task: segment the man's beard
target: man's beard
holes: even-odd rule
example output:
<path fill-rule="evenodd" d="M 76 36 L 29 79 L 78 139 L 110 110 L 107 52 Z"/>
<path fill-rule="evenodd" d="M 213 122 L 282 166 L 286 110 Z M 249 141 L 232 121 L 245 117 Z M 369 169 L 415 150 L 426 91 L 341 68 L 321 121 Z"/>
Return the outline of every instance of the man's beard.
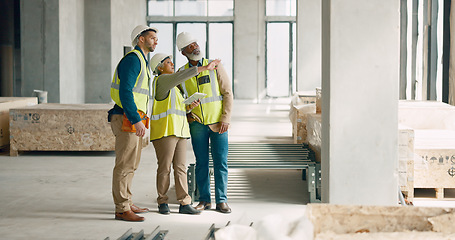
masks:
<path fill-rule="evenodd" d="M 188 53 L 187 56 L 190 60 L 194 61 L 198 61 L 202 59 L 203 55 L 201 51 L 199 50 L 200 51 L 196 51 L 196 48 L 192 53 Z"/>

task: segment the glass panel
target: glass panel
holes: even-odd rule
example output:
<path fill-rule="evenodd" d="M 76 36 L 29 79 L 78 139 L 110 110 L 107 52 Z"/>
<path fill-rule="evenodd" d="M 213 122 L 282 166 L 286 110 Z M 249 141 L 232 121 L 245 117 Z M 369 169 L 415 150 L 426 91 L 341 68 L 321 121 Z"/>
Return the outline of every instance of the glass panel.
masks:
<path fill-rule="evenodd" d="M 207 0 L 175 0 L 175 16 L 206 16 L 207 14 Z"/>
<path fill-rule="evenodd" d="M 266 3 L 266 15 L 269 16 L 296 16 L 296 0 L 267 0 Z"/>
<path fill-rule="evenodd" d="M 208 0 L 208 15 L 211 16 L 233 16 L 233 0 Z"/>
<path fill-rule="evenodd" d="M 151 16 L 173 16 L 173 0 L 149 0 L 148 3 L 148 15 Z"/>
<path fill-rule="evenodd" d="M 191 33 L 192 36 L 198 40 L 197 42 L 204 57 L 206 57 L 206 23 L 178 23 L 177 26 L 177 31 L 176 33 L 177 35 L 183 31 Z M 177 52 L 175 58 L 175 68 L 176 70 L 188 62 L 186 57 L 176 50 Z"/>
<path fill-rule="evenodd" d="M 267 90 L 267 95 L 273 97 L 284 97 L 289 96 L 289 66 L 290 68 L 289 59 L 289 23 L 267 23 Z"/>
<path fill-rule="evenodd" d="M 173 47 L 174 49 L 172 38 L 173 40 L 173 27 L 172 23 L 150 23 L 149 26 L 156 27 L 159 31 L 157 35 L 158 37 L 158 44 L 154 52 L 150 54 L 152 56 L 151 57 L 156 53 L 174 54 L 173 51 Z"/>
<path fill-rule="evenodd" d="M 232 23 L 210 23 L 209 26 L 209 54 L 208 58 L 211 59 L 217 59 L 217 58 L 221 59 L 223 65 L 229 77 L 230 81 L 232 81 L 232 68 L 233 54 L 232 45 L 233 47 L 232 38 Z"/>

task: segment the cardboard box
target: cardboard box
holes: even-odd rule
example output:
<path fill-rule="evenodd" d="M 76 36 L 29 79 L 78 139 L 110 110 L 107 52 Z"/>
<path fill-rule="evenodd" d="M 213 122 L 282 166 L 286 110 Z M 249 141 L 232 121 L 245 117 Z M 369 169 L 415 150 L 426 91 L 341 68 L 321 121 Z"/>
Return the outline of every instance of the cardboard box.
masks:
<path fill-rule="evenodd" d="M 17 155 L 18 151 L 111 151 L 115 150 L 115 137 L 112 132 L 110 124 L 107 119 L 108 114 L 108 110 L 112 108 L 112 104 L 56 104 L 48 103 L 25 108 L 20 108 L 10 109 L 10 125 L 11 141 L 10 154 L 13 156 Z M 144 138 L 145 147 L 149 142 L 149 133 Z"/>
<path fill-rule="evenodd" d="M 6 147 L 10 144 L 9 117 L 9 110 L 12 108 L 17 108 L 31 106 L 39 104 L 36 97 L 0 97 L 0 148 Z"/>

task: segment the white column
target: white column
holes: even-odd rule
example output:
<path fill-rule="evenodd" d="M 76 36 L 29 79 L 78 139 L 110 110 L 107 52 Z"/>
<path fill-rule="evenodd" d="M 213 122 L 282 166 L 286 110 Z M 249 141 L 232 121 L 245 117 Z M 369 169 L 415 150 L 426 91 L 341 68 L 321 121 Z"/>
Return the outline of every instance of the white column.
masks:
<path fill-rule="evenodd" d="M 60 76 L 59 81 L 60 85 L 59 93 L 60 103 L 69 104 L 80 104 L 85 103 L 85 68 L 84 59 L 85 55 L 84 51 L 85 47 L 84 41 L 85 37 L 84 20 L 84 1 L 60 0 L 59 3 L 59 49 L 59 69 Z"/>
<path fill-rule="evenodd" d="M 257 100 L 263 98 L 266 92 L 265 85 L 265 14 L 265 0 L 251 0 L 247 1 L 239 0 L 234 0 L 234 19 L 234 71 L 233 88 L 236 99 L 253 99 Z"/>
<path fill-rule="evenodd" d="M 323 0 L 322 5 L 322 164 L 322 201 L 334 204 L 387 205 L 396 205 L 398 201 L 397 164 L 397 131 L 399 71 L 399 0 L 373 0 L 369 1 L 347 0 Z"/>
<path fill-rule="evenodd" d="M 296 3 L 298 8 L 297 15 L 297 63 L 297 91 L 302 91 L 315 90 L 315 88 L 321 86 L 321 1 L 307 0 L 300 0 Z"/>

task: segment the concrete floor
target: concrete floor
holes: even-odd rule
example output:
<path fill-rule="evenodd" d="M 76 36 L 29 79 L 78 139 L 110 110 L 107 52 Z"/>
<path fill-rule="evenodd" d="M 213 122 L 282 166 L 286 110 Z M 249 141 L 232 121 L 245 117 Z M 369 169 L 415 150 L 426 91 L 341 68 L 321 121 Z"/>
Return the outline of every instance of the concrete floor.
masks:
<path fill-rule="evenodd" d="M 211 225 L 215 224 L 217 228 L 225 226 L 227 222 L 248 225 L 252 222 L 256 225 L 269 215 L 278 220 L 283 219 L 291 221 L 304 215 L 308 198 L 306 183 L 301 180 L 301 170 L 230 170 L 230 183 L 228 191 L 229 203 L 233 212 L 229 214 L 223 214 L 213 211 L 204 211 L 201 215 L 193 216 L 178 214 L 178 207 L 173 186 L 169 190 L 171 214 L 166 217 L 157 213 L 156 192 L 155 184 L 156 160 L 153 146 L 149 145 L 143 151 L 142 159 L 133 181 L 133 200 L 138 206 L 151 208 L 152 212 L 143 214 L 147 221 L 140 223 L 133 223 L 114 220 L 114 209 L 111 193 L 111 176 L 115 154 L 111 152 L 26 152 L 17 157 L 10 157 L 4 153 L 0 157 L 0 199 L 2 203 L 0 211 L 0 239 L 106 239 L 117 239 L 131 227 L 135 233 L 143 229 L 146 234 L 150 233 L 158 226 L 163 230 L 169 231 L 165 239 L 205 239 Z M 291 143 L 291 125 L 288 118 L 289 99 L 274 100 L 258 104 L 247 101 L 235 101 L 234 112 L 230 132 L 230 142 L 270 142 Z M 419 206 L 433 205 L 455 207 L 454 201 L 435 201 L 431 199 L 424 199 L 413 202 Z M 195 162 L 190 147 L 188 153 L 188 163 Z"/>

